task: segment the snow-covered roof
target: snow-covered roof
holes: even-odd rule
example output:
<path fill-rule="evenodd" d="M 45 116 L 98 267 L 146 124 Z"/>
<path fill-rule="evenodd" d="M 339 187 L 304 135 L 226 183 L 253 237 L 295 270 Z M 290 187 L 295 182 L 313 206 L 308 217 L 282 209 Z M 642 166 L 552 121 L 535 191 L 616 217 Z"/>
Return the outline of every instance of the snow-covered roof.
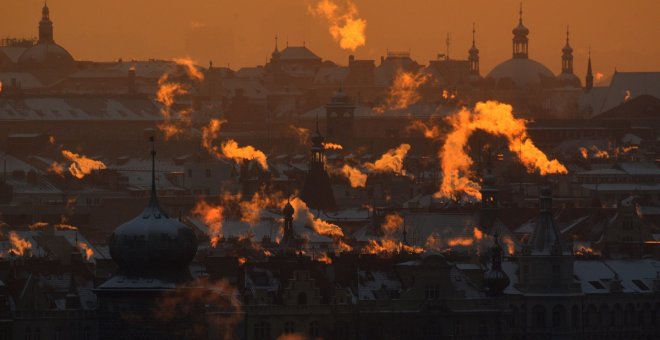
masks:
<path fill-rule="evenodd" d="M 145 97 L 99 96 L 72 96 L 55 97 L 43 96 L 33 96 L 18 98 L 0 98 L 0 120 L 11 121 L 31 120 L 46 121 L 62 121 L 99 120 L 107 121 L 111 120 L 150 121 L 159 121 L 163 119 L 157 106 L 149 99 Z"/>

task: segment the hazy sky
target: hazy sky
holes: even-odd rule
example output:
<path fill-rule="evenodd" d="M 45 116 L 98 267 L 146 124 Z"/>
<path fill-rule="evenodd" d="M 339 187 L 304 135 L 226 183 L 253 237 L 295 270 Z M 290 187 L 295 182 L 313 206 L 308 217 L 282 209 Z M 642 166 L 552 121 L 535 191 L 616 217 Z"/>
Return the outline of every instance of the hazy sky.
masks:
<path fill-rule="evenodd" d="M 263 64 L 274 48 L 274 34 L 279 33 L 281 48 L 287 39 L 290 45 L 301 45 L 304 40 L 309 48 L 323 58 L 346 65 L 349 52 L 341 50 L 328 33 L 327 23 L 309 14 L 308 7 L 317 0 L 195 0 L 177 1 L 155 0 L 49 0 L 56 41 L 70 51 L 77 60 L 106 60 L 140 58 L 169 58 L 190 56 L 204 66 L 212 59 L 215 65 L 241 66 Z M 530 57 L 543 63 L 556 73 L 560 71 L 561 49 L 564 45 L 566 25 L 571 26 L 571 43 L 574 49 L 576 73 L 582 78 L 585 72 L 588 47 L 591 43 L 594 71 L 611 74 L 615 66 L 622 71 L 660 71 L 660 1 L 654 0 L 526 0 L 524 4 L 524 23 L 530 30 Z M 425 64 L 439 53 L 444 53 L 446 32 L 451 32 L 450 57 L 465 59 L 471 42 L 471 23 L 477 22 L 477 44 L 481 52 L 481 70 L 484 75 L 496 64 L 511 57 L 511 30 L 517 23 L 519 0 L 354 0 L 361 18 L 367 20 L 366 45 L 353 52 L 360 59 L 378 59 L 387 50 L 410 50 L 414 59 Z M 35 37 L 43 0 L 0 0 L 0 36 Z"/>

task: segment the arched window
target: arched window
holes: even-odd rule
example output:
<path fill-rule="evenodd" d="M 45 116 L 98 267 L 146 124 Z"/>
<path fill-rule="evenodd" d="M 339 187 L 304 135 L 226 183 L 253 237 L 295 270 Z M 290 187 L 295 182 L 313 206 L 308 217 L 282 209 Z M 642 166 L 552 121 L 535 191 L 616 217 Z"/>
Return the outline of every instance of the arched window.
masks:
<path fill-rule="evenodd" d="M 577 305 L 574 305 L 573 304 L 571 318 L 572 316 L 571 326 L 573 329 L 577 329 L 579 326 L 580 320 L 579 309 Z"/>
<path fill-rule="evenodd" d="M 555 328 L 565 328 L 566 326 L 566 308 L 562 305 L 557 305 L 553 307 L 552 314 L 552 327 Z"/>
<path fill-rule="evenodd" d="M 544 329 L 546 326 L 546 312 L 544 307 L 540 305 L 535 305 L 532 309 L 532 324 L 534 328 L 540 329 Z"/>
<path fill-rule="evenodd" d="M 302 292 L 300 292 L 297 299 L 298 305 L 306 305 L 307 303 L 307 297 L 306 293 Z"/>

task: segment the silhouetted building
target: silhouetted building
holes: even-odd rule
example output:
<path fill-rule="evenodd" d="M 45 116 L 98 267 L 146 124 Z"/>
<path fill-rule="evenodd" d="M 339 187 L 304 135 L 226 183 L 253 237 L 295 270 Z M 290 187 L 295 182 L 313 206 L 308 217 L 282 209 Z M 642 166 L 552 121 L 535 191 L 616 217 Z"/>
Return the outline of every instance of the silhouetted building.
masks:
<path fill-rule="evenodd" d="M 312 142 L 308 173 L 305 179 L 304 186 L 300 197 L 307 205 L 310 209 L 323 210 L 333 210 L 336 206 L 334 195 L 330 183 L 330 179 L 325 164 L 324 141 L 324 137 L 320 134 L 317 121 L 316 131 L 311 138 Z"/>

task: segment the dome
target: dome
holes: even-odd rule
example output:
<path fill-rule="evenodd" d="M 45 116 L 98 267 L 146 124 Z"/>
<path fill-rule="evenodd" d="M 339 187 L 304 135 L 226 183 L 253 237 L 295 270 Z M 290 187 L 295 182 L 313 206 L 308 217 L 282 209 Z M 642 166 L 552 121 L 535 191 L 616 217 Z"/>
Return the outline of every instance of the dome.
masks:
<path fill-rule="evenodd" d="M 112 259 L 116 262 L 122 271 L 143 273 L 153 271 L 171 271 L 175 272 L 185 270 L 197 252 L 197 238 L 191 229 L 177 220 L 169 218 L 161 209 L 156 199 L 154 191 L 152 197 L 148 206 L 140 215 L 118 227 L 110 237 L 109 246 Z"/>
<path fill-rule="evenodd" d="M 557 81 L 560 86 L 567 87 L 565 86 L 572 87 L 581 87 L 581 81 L 579 77 L 572 73 L 563 73 L 558 76 L 557 77 Z"/>
<path fill-rule="evenodd" d="M 504 271 L 500 269 L 490 269 L 484 273 L 484 284 L 488 289 L 489 293 L 494 294 L 499 294 L 510 285 L 510 280 Z"/>
<path fill-rule="evenodd" d="M 49 42 L 41 42 L 29 48 L 19 57 L 18 64 L 22 66 L 52 67 L 53 68 L 73 66 L 74 60 L 69 52 L 58 44 Z"/>
<path fill-rule="evenodd" d="M 500 79 L 509 78 L 515 83 L 516 87 L 535 86 L 541 84 L 542 79 L 554 79 L 555 77 L 553 73 L 544 65 L 534 60 L 526 58 L 513 58 L 501 63 L 491 70 L 487 77 L 493 78 L 494 80 L 499 81 Z"/>
<path fill-rule="evenodd" d="M 512 32 L 514 35 L 515 36 L 525 36 L 529 34 L 529 29 L 524 26 L 521 21 L 512 31 Z"/>

